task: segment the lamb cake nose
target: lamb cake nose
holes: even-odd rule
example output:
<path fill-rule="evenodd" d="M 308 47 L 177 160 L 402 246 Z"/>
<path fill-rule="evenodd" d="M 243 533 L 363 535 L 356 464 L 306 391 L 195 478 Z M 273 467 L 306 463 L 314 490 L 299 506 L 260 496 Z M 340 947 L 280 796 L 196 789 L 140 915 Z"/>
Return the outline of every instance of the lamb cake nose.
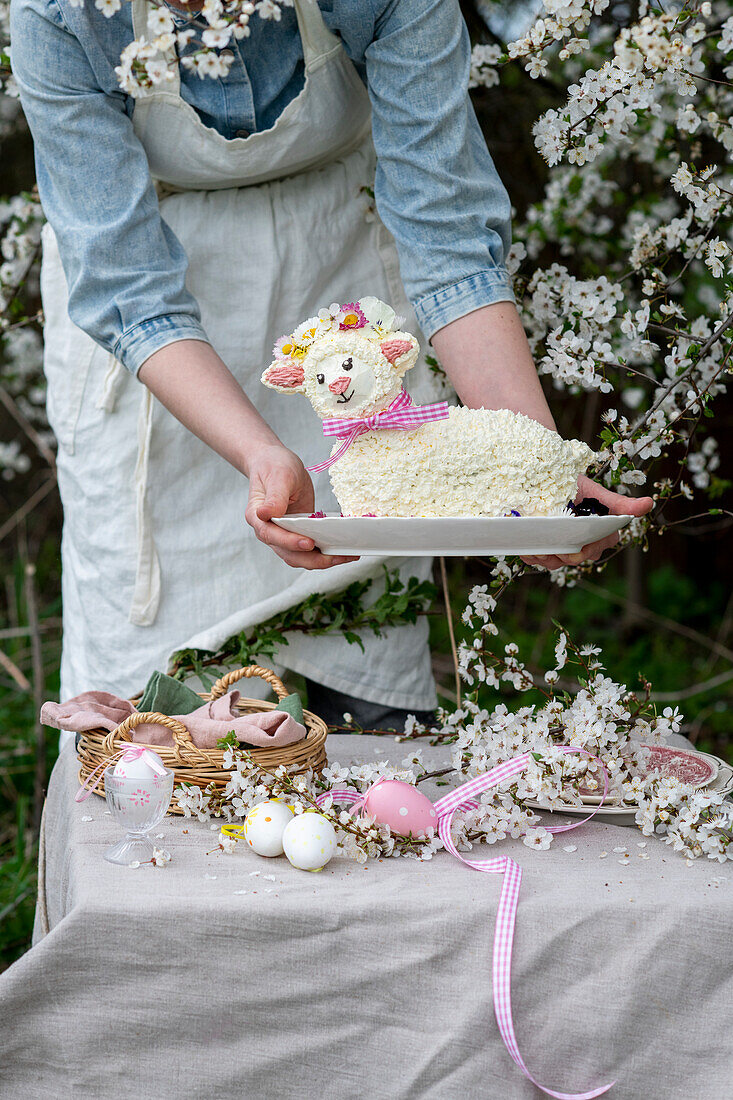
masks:
<path fill-rule="evenodd" d="M 350 383 L 350 379 L 346 376 L 341 376 L 328 385 L 329 390 L 336 395 L 341 395 L 346 391 Z"/>

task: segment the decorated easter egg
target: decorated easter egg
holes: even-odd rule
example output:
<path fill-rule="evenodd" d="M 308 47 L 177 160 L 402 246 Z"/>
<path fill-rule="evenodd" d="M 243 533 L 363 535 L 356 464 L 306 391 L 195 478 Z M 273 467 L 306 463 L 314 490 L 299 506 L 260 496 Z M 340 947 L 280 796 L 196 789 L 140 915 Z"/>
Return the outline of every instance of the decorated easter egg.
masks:
<path fill-rule="evenodd" d="M 328 863 L 336 849 L 336 833 L 330 821 L 320 813 L 310 811 L 294 817 L 286 826 L 282 840 L 284 852 L 291 864 L 296 868 L 309 871 L 319 871 Z"/>
<path fill-rule="evenodd" d="M 415 837 L 425 834 L 428 828 L 437 829 L 437 812 L 429 799 L 415 787 L 400 780 L 384 780 L 375 784 L 367 793 L 364 803 L 364 811 L 378 821 L 387 825 L 396 834 L 405 836 L 409 834 Z"/>
<path fill-rule="evenodd" d="M 165 765 L 159 755 L 150 749 L 131 746 L 117 762 L 112 775 L 131 779 L 150 780 L 155 776 L 163 776 L 166 771 Z"/>
<path fill-rule="evenodd" d="M 244 827 L 244 836 L 247 846 L 259 855 L 267 857 L 277 856 L 283 854 L 283 834 L 286 827 L 293 818 L 293 812 L 287 805 L 276 800 L 269 800 L 254 807 L 247 815 Z"/>

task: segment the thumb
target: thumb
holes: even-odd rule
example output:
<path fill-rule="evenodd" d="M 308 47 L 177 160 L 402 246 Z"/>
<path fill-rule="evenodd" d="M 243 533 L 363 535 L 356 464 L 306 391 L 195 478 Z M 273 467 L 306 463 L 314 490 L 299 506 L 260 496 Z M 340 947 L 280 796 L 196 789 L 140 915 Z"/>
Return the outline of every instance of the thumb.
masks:
<path fill-rule="evenodd" d="M 636 516 L 641 516 L 651 511 L 653 504 L 652 498 L 648 496 L 635 498 L 619 494 L 608 488 L 586 477 L 581 477 L 578 482 L 581 495 L 590 495 L 609 508 L 613 515 L 626 514 Z"/>
<path fill-rule="evenodd" d="M 603 492 L 594 491 L 594 495 L 610 508 L 611 513 L 617 515 L 624 514 L 639 517 L 651 511 L 653 504 L 652 498 L 647 496 L 636 498 L 619 494 L 602 487 Z"/>
<path fill-rule="evenodd" d="M 297 512 L 311 513 L 314 509 L 315 503 L 314 488 L 310 476 L 306 473 L 291 497 L 292 511 Z"/>
<path fill-rule="evenodd" d="M 287 512 L 290 498 L 290 487 L 286 478 L 281 474 L 270 474 L 261 489 L 261 500 L 256 503 L 255 511 L 259 519 L 266 523 L 275 516 L 282 516 Z"/>
<path fill-rule="evenodd" d="M 268 522 L 274 517 L 284 516 L 287 510 L 289 496 L 285 493 L 281 495 L 273 492 L 267 495 L 264 501 L 257 505 L 255 510 L 258 518 L 264 522 Z"/>
<path fill-rule="evenodd" d="M 648 496 L 637 498 L 626 498 L 626 505 L 627 513 L 637 517 L 643 516 L 652 510 L 653 506 L 653 499 Z"/>

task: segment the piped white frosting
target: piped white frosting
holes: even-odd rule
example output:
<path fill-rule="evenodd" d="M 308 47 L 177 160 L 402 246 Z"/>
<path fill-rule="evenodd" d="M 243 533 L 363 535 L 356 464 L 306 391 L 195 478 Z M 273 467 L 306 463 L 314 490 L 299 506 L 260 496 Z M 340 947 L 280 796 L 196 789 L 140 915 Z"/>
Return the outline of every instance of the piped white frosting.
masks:
<path fill-rule="evenodd" d="M 467 409 L 451 408 L 448 420 L 430 423 L 412 431 L 386 430 L 364 433 L 330 469 L 332 485 L 344 515 L 421 516 L 503 516 L 514 510 L 525 516 L 560 515 L 577 493 L 577 481 L 593 457 L 593 450 L 580 440 L 566 440 L 526 416 L 506 410 Z"/>

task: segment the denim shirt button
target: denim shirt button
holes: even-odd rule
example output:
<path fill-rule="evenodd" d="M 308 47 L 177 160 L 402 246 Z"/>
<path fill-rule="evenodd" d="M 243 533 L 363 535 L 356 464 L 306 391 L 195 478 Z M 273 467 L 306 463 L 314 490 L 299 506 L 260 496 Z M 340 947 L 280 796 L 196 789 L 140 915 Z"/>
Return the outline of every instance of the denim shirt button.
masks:
<path fill-rule="evenodd" d="M 236 131 L 235 136 L 238 138 L 246 138 L 250 136 L 250 131 L 245 129 L 241 129 Z"/>

